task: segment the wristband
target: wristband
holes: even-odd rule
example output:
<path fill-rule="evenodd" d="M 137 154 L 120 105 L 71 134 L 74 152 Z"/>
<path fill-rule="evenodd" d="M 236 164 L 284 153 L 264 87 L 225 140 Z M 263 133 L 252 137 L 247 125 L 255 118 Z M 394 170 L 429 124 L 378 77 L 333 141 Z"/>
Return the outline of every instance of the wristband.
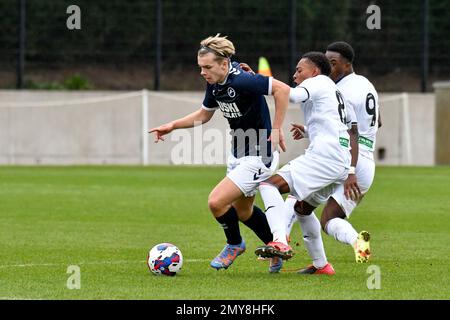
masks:
<path fill-rule="evenodd" d="M 350 166 L 348 173 L 350 175 L 351 174 L 355 174 L 356 172 L 356 170 L 354 166 Z"/>

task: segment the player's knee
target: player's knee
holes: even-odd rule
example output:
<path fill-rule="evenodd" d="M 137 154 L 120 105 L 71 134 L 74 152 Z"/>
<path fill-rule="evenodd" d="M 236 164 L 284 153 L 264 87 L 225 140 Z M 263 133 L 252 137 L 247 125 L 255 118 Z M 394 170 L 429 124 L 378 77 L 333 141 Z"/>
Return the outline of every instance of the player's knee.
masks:
<path fill-rule="evenodd" d="M 208 206 L 210 210 L 214 215 L 221 214 L 224 210 L 223 211 L 224 206 L 220 199 L 216 197 L 212 197 L 210 196 L 208 200 Z"/>
<path fill-rule="evenodd" d="M 305 203 L 302 201 L 297 201 L 294 206 L 294 209 L 297 215 L 302 215 L 304 216 L 309 215 L 312 213 L 313 209 L 306 206 L 305 207 Z"/>
<path fill-rule="evenodd" d="M 324 232 L 327 233 L 326 230 L 327 223 L 331 220 L 337 218 L 344 219 L 346 218 L 346 214 L 336 201 L 332 198 L 330 198 L 322 213 L 320 220 L 321 225 Z"/>
<path fill-rule="evenodd" d="M 330 219 L 330 211 L 328 207 L 325 207 L 320 218 L 320 222 L 322 230 L 326 233 L 326 225 Z"/>
<path fill-rule="evenodd" d="M 322 229 L 327 234 L 326 227 L 329 221 L 335 218 L 342 218 L 342 217 L 339 213 L 339 211 L 335 210 L 334 211 L 327 207 L 325 207 L 322 213 L 320 220 L 321 225 Z"/>
<path fill-rule="evenodd" d="M 282 194 L 288 193 L 290 190 L 289 186 L 285 180 L 279 176 L 275 175 L 260 183 L 259 188 L 269 187 L 270 188 L 274 188 L 276 189 Z"/>

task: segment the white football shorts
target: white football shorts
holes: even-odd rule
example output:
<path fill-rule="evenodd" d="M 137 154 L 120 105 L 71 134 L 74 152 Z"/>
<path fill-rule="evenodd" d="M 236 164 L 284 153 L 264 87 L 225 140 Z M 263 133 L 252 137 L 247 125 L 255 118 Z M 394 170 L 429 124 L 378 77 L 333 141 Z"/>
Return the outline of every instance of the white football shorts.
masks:
<path fill-rule="evenodd" d="M 375 164 L 374 160 L 369 157 L 365 156 L 364 153 L 359 153 L 358 160 L 356 168 L 356 172 L 357 182 L 360 188 L 362 194 L 367 193 L 373 182 L 375 171 Z M 359 203 L 345 197 L 344 192 L 344 185 L 339 185 L 336 189 L 332 196 L 341 207 L 348 218 Z"/>
<path fill-rule="evenodd" d="M 280 175 L 289 185 L 291 195 L 301 201 L 303 200 L 312 206 L 317 207 L 327 201 L 329 197 L 333 194 L 338 185 L 343 183 L 346 179 L 348 174 L 348 169 L 344 164 L 326 159 L 307 153 L 296 158 L 281 168 L 276 174 Z"/>
<path fill-rule="evenodd" d="M 228 156 L 227 167 L 227 176 L 242 192 L 247 197 L 255 196 L 258 189 L 259 184 L 270 177 L 277 170 L 279 161 L 279 151 L 274 151 L 271 164 L 269 168 L 264 164 L 260 156 L 248 156 L 240 158 L 236 158 L 232 155 Z"/>

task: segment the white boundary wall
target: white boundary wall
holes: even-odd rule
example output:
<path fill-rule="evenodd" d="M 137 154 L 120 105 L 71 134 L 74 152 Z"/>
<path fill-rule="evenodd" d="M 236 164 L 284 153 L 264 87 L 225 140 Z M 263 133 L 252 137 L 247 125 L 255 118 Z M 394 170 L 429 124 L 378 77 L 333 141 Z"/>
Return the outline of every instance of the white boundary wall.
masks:
<path fill-rule="evenodd" d="M 154 92 L 150 91 L 124 92 L 19 91 L 11 90 L 0 90 L 0 164 L 170 164 L 174 162 L 172 152 L 180 142 L 168 137 L 164 143 L 153 144 L 153 136 L 147 135 L 147 129 L 187 114 L 199 108 L 203 99 L 203 92 Z M 434 94 L 403 94 L 380 94 L 381 113 L 383 125 L 379 132 L 376 152 L 377 164 L 396 165 L 433 165 L 435 150 L 434 124 L 435 104 Z M 219 157 L 225 161 L 228 138 L 226 134 L 228 125 L 218 110 L 212 120 L 200 130 L 189 129 L 193 139 L 191 164 L 208 164 L 215 163 L 197 154 L 214 140 L 203 141 L 203 146 L 197 143 L 202 137 L 198 135 L 213 129 L 222 133 L 224 138 L 217 150 L 221 150 Z M 303 123 L 299 107 L 291 103 L 285 122 L 285 130 L 288 152 L 281 155 L 281 162 L 284 163 L 303 153 L 308 141 L 293 141 L 289 134 L 289 122 Z M 273 97 L 267 97 L 272 115 L 273 115 Z M 379 149 L 384 149 L 384 159 L 379 158 Z"/>

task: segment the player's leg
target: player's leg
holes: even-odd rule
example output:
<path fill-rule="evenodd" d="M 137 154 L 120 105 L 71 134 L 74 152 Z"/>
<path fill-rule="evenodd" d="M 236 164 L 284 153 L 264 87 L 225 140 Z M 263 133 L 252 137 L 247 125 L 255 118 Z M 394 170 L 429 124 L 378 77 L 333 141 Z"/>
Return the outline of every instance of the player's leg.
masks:
<path fill-rule="evenodd" d="M 293 168 L 292 173 L 294 182 L 293 186 L 297 195 L 296 198 L 303 201 L 297 201 L 294 207 L 297 219 L 299 221 L 302 231 L 305 245 L 313 261 L 312 265 L 298 272 L 302 274 L 335 274 L 334 270 L 327 260 L 321 235 L 321 226 L 319 220 L 314 213 L 314 209 L 320 205 L 325 203 L 333 193 L 338 183 L 345 180 L 347 172 L 340 163 L 336 163 L 328 162 L 319 158 L 309 157 L 305 155 L 293 163 Z"/>
<path fill-rule="evenodd" d="M 282 181 L 268 181 L 280 188 L 284 185 L 286 190 L 279 191 L 289 192 L 298 199 L 304 200 L 308 200 L 310 196 L 316 193 L 320 196 L 319 200 L 324 201 L 331 195 L 336 181 L 344 180 L 347 175 L 347 171 L 341 163 L 330 163 L 328 160 L 306 154 L 293 160 L 279 170 L 275 177 Z M 269 223 L 272 229 L 279 229 L 273 230 L 275 238 L 275 231 L 278 231 L 279 237 L 279 241 L 286 239 L 286 232 L 287 226 L 292 218 L 289 214 L 290 209 L 286 207 L 285 203 L 275 187 L 269 185 L 261 184 L 260 189 L 261 194 L 265 203 Z M 273 222 L 269 214 L 271 206 L 282 208 L 285 213 L 283 218 L 279 215 L 274 217 L 279 221 Z M 272 194 L 265 196 L 264 192 L 266 187 Z M 323 196 L 322 197 L 322 193 L 327 193 Z M 319 234 L 320 232 L 320 223 L 319 225 Z"/>
<path fill-rule="evenodd" d="M 256 193 L 258 184 L 272 174 L 273 169 L 266 166 L 259 157 L 250 156 L 237 159 L 230 156 L 228 162 L 227 177 L 222 180 L 211 193 L 209 199 L 209 207 L 218 221 L 224 226 L 228 244 L 223 251 L 228 253 L 230 246 L 240 246 L 241 249 L 245 250 L 245 243 L 240 236 L 238 220 L 243 220 L 263 241 L 268 242 L 270 230 L 265 216 L 261 210 L 253 207 L 254 197 Z M 230 258 L 227 258 L 225 264 L 227 266 L 233 262 L 237 255 L 229 255 Z M 222 253 L 217 257 L 223 261 Z M 276 157 L 274 157 L 273 163 L 277 162 Z M 237 247 L 230 247 L 234 250 Z"/>
<path fill-rule="evenodd" d="M 324 209 L 321 219 L 322 228 L 328 235 L 332 236 L 337 240 L 342 243 L 350 245 L 353 247 L 355 254 L 355 260 L 359 263 L 368 262 L 370 255 L 370 235 L 366 230 L 358 233 L 350 223 L 346 219 L 346 215 L 341 207 L 332 196 L 327 203 Z"/>
<path fill-rule="evenodd" d="M 253 205 L 254 201 L 254 196 L 252 197 L 243 197 L 233 203 L 233 207 L 237 210 L 239 218 L 244 224 L 254 231 L 254 232 L 263 243 L 266 244 L 270 243 L 272 241 L 273 237 L 272 233 L 265 214 L 259 207 Z M 282 259 L 275 257 L 270 259 L 269 270 L 270 273 L 276 273 L 280 271 L 282 267 Z"/>
<path fill-rule="evenodd" d="M 344 195 L 344 189 L 343 185 L 339 185 L 332 196 L 328 201 L 323 212 L 321 219 L 322 229 L 328 234 L 341 242 L 352 246 L 355 253 L 355 258 L 357 262 L 367 262 L 370 257 L 370 234 L 366 231 L 362 231 L 358 233 L 348 220 L 347 220 L 360 201 L 356 202 L 350 199 L 346 199 Z M 360 188 L 363 195 L 367 193 L 373 181 L 375 169 L 373 160 L 360 155 L 356 171 L 357 177 Z"/>
<path fill-rule="evenodd" d="M 294 206 L 296 217 L 300 225 L 302 231 L 304 243 L 312 260 L 312 265 L 298 271 L 301 274 L 334 274 L 334 268 L 328 263 L 321 235 L 321 227 L 319 219 L 315 216 L 314 210 L 318 204 L 312 205 L 307 201 L 297 201 Z M 315 201 L 309 201 L 313 203 Z"/>
<path fill-rule="evenodd" d="M 245 196 L 234 203 L 233 206 L 237 209 L 240 220 L 256 233 L 256 235 L 262 240 L 264 244 L 271 242 L 273 238 L 269 224 L 266 216 L 262 210 L 256 206 L 253 205 L 255 196 L 260 183 L 270 178 L 278 166 L 279 156 L 278 152 L 274 152 L 272 157 L 270 166 L 264 163 L 261 157 L 249 156 L 241 159 L 238 166 L 227 175 L 241 190 Z"/>
<path fill-rule="evenodd" d="M 274 153 L 270 167 L 263 162 L 261 157 L 253 156 L 249 156 L 238 159 L 231 157 L 229 161 L 227 176 L 242 192 L 242 197 L 233 202 L 233 206 L 237 211 L 240 220 L 244 222 L 265 244 L 272 240 L 271 232 L 265 215 L 261 209 L 253 205 L 255 196 L 260 182 L 265 180 L 270 177 L 278 164 L 278 153 Z"/>
<path fill-rule="evenodd" d="M 265 257 L 272 257 L 277 256 L 284 259 L 288 259 L 292 257 L 293 253 L 292 248 L 287 244 L 286 226 L 285 217 L 286 217 L 284 201 L 281 195 L 290 191 L 289 185 L 285 178 L 278 174 L 276 174 L 260 184 L 259 190 L 265 205 L 266 211 L 266 216 L 273 235 L 273 241 L 266 246 L 262 246 L 256 249 L 255 253 L 260 256 Z"/>
<path fill-rule="evenodd" d="M 268 220 L 275 238 L 284 245 L 288 246 L 286 239 L 286 227 L 290 219 L 288 210 L 280 194 L 284 192 L 289 192 L 298 199 L 306 200 L 311 195 L 318 193 L 321 201 L 325 201 L 331 195 L 334 182 L 344 180 L 347 175 L 345 168 L 339 163 L 329 163 L 329 161 L 319 161 L 322 159 L 305 154 L 293 160 L 279 170 L 276 175 L 267 181 L 269 183 L 262 183 L 260 187 L 260 191 L 264 201 Z M 269 249 L 268 254 L 273 254 Z M 320 234 L 320 223 L 318 229 Z M 323 197 L 322 193 L 327 193 Z M 269 209 L 274 208 L 272 212 Z M 278 253 L 274 250 L 273 253 Z"/>
<path fill-rule="evenodd" d="M 332 266 L 328 264 L 323 245 L 320 228 L 320 223 L 313 210 L 314 206 L 308 209 L 308 204 L 302 205 L 298 202 L 296 198 L 292 196 L 288 196 L 285 202 L 289 215 L 287 229 L 287 233 L 290 237 L 294 223 L 298 222 L 302 231 L 304 242 L 308 252 L 313 261 L 313 264 L 304 269 L 298 271 L 301 273 L 305 273 L 310 274 L 314 273 L 319 274 L 334 274 Z M 311 211 L 310 215 L 300 214 L 300 212 L 306 213 Z M 295 207 L 297 207 L 298 213 L 296 212 Z"/>
<path fill-rule="evenodd" d="M 255 157 L 251 156 L 242 158 L 238 161 L 239 164 L 234 169 L 229 171 L 227 176 L 239 187 L 245 196 L 234 202 L 233 206 L 237 211 L 240 220 L 256 233 L 256 235 L 262 240 L 264 244 L 268 244 L 273 240 L 273 236 L 265 214 L 261 209 L 254 205 L 254 197 L 258 189 L 260 183 L 271 177 L 278 165 L 278 154 L 276 151 L 273 156 L 270 166 L 267 166 L 260 157 Z M 279 259 L 271 259 L 269 268 L 270 272 L 278 272 L 282 266 L 282 261 Z"/>
<path fill-rule="evenodd" d="M 370 255 L 370 234 L 366 231 L 362 231 L 358 233 L 352 225 L 347 219 L 358 203 L 350 199 L 346 199 L 343 193 L 343 187 L 339 187 L 333 195 L 328 201 L 323 211 L 321 219 L 321 224 L 324 232 L 333 237 L 340 242 L 352 246 L 354 250 L 356 263 L 368 262 Z"/>
<path fill-rule="evenodd" d="M 288 242 L 290 242 L 292 229 L 295 223 L 298 221 L 297 218 L 294 207 L 297 201 L 297 200 L 294 196 L 290 195 L 288 195 L 285 200 L 286 216 L 287 216 L 286 220 L 285 220 L 287 224 L 286 227 L 286 233 L 288 237 Z"/>
<path fill-rule="evenodd" d="M 254 232 L 263 243 L 266 244 L 272 241 L 272 233 L 265 214 L 260 208 L 254 205 L 254 196 L 249 197 L 242 197 L 234 202 L 233 206 L 236 210 L 240 221 L 241 221 Z"/>
<path fill-rule="evenodd" d="M 357 238 L 358 234 L 357 232 L 349 222 L 345 220 L 346 218 L 346 214 L 337 201 L 336 197 L 340 202 L 344 196 L 340 197 L 340 193 L 343 193 L 343 188 L 339 188 L 333 196 L 328 200 L 326 205 L 323 210 L 321 218 L 321 225 L 324 232 L 333 237 L 338 241 L 345 244 L 352 245 L 354 244 Z"/>
<path fill-rule="evenodd" d="M 276 174 L 260 184 L 259 190 L 266 209 L 265 213 L 273 235 L 273 241 L 281 242 L 287 244 L 286 234 L 285 209 L 284 201 L 281 195 L 290 191 L 289 186 L 282 176 Z"/>
<path fill-rule="evenodd" d="M 233 203 L 243 197 L 243 193 L 239 187 L 228 177 L 224 177 L 215 187 L 211 192 L 208 198 L 208 204 L 209 208 L 213 215 L 217 218 L 223 215 L 231 208 Z"/>
<path fill-rule="evenodd" d="M 245 251 L 245 242 L 240 235 L 238 215 L 236 209 L 231 205 L 237 200 L 244 196 L 240 188 L 231 180 L 226 176 L 212 191 L 209 196 L 208 205 L 215 218 L 223 228 L 227 239 L 227 244 L 218 256 L 211 261 L 211 266 L 216 269 L 227 268 L 231 265 L 236 258 Z"/>

